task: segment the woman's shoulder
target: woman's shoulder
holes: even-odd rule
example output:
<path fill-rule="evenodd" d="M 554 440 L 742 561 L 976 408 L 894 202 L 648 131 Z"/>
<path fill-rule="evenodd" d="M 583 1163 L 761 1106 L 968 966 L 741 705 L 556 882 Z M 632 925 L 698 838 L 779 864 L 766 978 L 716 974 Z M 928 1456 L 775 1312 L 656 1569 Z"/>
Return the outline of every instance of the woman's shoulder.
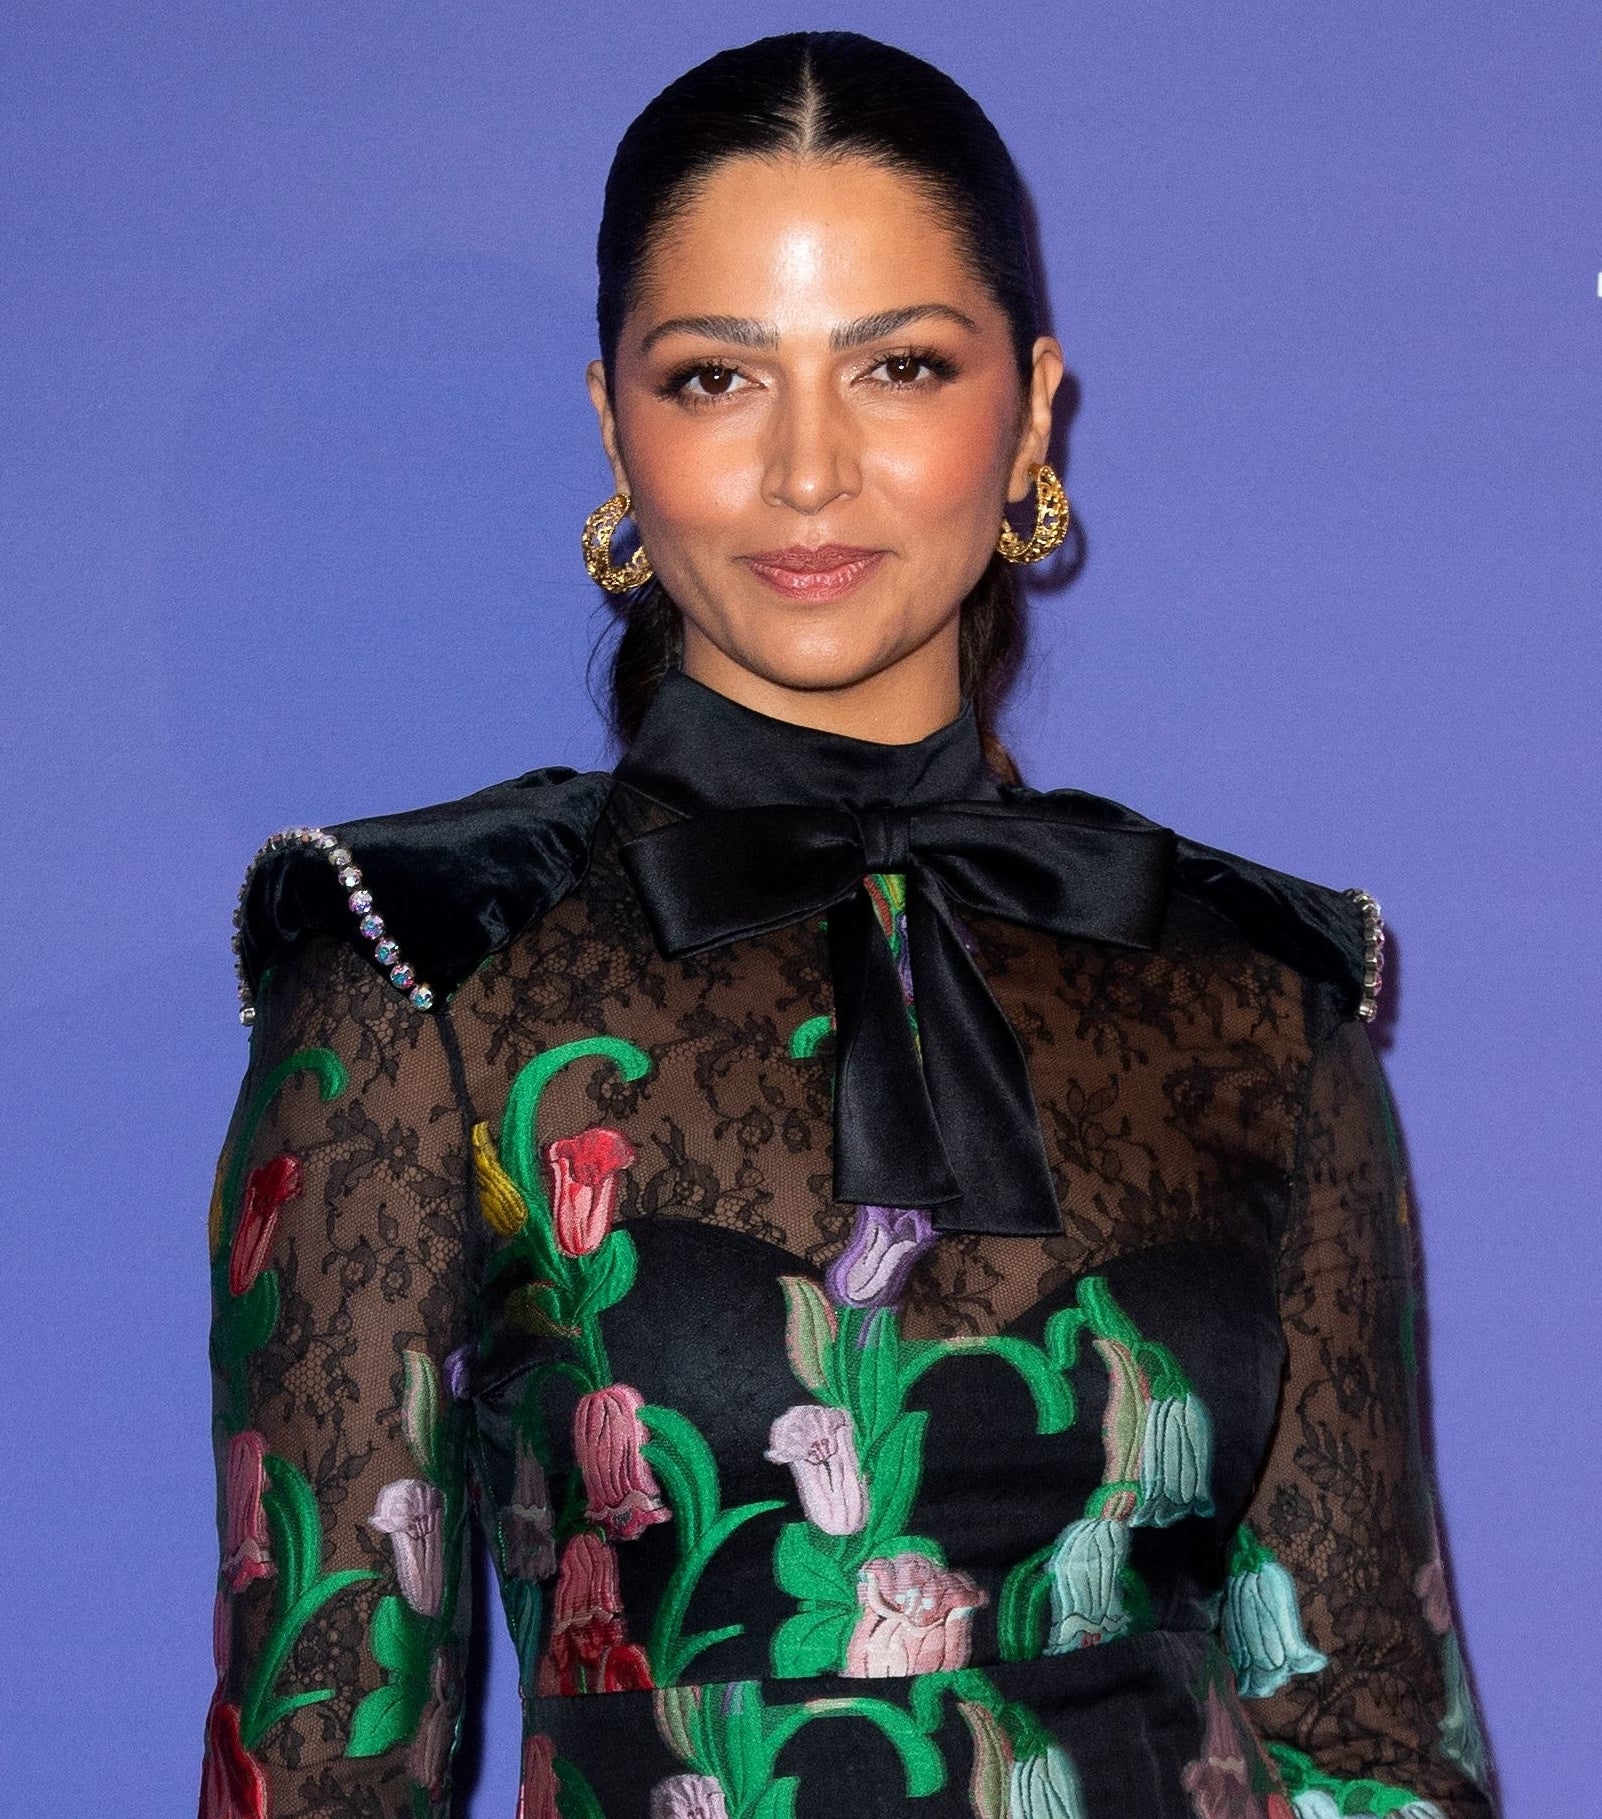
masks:
<path fill-rule="evenodd" d="M 355 944 L 420 1011 L 434 1008 L 485 959 L 569 892 L 585 869 L 593 831 L 613 782 L 610 774 L 550 766 L 488 787 L 462 798 L 399 813 L 277 832 L 260 847 L 245 874 L 235 915 L 234 944 L 243 1022 L 251 1022 L 256 988 L 273 961 L 309 935 L 328 934 Z"/>
<path fill-rule="evenodd" d="M 1330 887 L 1181 834 L 1171 833 L 1170 898 L 1194 909 L 1235 938 L 1332 990 L 1342 1013 L 1370 1022 L 1377 1012 L 1385 931 L 1378 902 L 1367 890 Z M 1042 793 L 1099 825 L 1120 824 L 1151 829 L 1160 825 L 1119 803 L 1081 791 L 1063 789 Z"/>

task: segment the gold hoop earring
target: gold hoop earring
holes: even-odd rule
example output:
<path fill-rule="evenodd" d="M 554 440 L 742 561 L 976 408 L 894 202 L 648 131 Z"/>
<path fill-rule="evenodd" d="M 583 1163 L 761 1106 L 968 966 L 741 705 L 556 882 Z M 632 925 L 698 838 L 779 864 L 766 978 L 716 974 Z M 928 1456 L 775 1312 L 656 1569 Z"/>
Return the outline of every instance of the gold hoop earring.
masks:
<path fill-rule="evenodd" d="M 1009 563 L 1026 564 L 1038 561 L 1056 551 L 1066 538 L 1070 516 L 1069 503 L 1059 479 L 1049 465 L 1037 464 L 1030 470 L 1036 493 L 1036 514 L 1034 526 L 1027 539 L 1019 536 L 1004 517 L 996 551 Z"/>
<path fill-rule="evenodd" d="M 631 496 L 618 491 L 588 515 L 583 526 L 582 547 L 586 569 L 591 578 L 611 594 L 622 594 L 642 586 L 653 578 L 653 570 L 643 546 L 638 547 L 625 564 L 614 565 L 611 555 L 611 541 L 622 519 L 631 512 Z"/>

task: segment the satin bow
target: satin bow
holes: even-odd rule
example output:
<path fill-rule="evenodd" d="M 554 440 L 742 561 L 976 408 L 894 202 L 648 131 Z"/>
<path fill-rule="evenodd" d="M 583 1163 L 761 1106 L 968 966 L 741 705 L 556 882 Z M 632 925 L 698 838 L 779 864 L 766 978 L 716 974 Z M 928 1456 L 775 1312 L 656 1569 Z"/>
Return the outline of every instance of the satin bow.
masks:
<path fill-rule="evenodd" d="M 952 906 L 1052 932 L 1130 947 L 1152 947 L 1161 928 L 1173 855 L 1173 835 L 1152 823 L 1089 822 L 1047 795 L 1016 800 L 879 808 L 772 806 L 717 809 L 664 825 L 625 843 L 620 852 L 665 955 L 689 955 L 826 912 L 835 1011 L 834 1194 L 839 1201 L 929 1209 L 936 1229 L 1050 1235 L 1062 1226 L 1022 1047 L 954 920 Z M 872 873 L 900 873 L 906 880 L 908 946 L 918 1037 L 913 1034 L 894 958 L 862 881 Z"/>

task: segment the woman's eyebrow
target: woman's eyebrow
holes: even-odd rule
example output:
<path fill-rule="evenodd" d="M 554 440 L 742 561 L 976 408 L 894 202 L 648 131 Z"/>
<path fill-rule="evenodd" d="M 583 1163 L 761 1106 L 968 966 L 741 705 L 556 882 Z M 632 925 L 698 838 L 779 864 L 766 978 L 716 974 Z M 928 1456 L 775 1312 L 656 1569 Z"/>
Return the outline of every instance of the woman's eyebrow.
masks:
<path fill-rule="evenodd" d="M 671 318 L 655 325 L 643 338 L 639 348 L 642 355 L 659 340 L 670 334 L 686 334 L 769 351 L 777 348 L 781 337 L 775 325 L 729 315 L 697 315 Z M 932 302 L 878 312 L 837 326 L 831 333 L 830 344 L 833 351 L 844 351 L 884 338 L 917 321 L 935 318 L 954 323 L 971 332 L 978 332 L 973 318 L 951 305 Z"/>

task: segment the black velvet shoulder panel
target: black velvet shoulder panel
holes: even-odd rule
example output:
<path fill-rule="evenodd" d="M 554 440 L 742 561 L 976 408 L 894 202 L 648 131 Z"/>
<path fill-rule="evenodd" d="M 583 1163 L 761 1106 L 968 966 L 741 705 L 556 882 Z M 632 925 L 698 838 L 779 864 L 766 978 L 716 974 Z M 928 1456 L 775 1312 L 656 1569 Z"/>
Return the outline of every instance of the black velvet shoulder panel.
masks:
<path fill-rule="evenodd" d="M 610 774 L 551 766 L 452 801 L 394 815 L 360 819 L 327 828 L 353 856 L 378 912 L 417 974 L 442 995 L 450 994 L 484 961 L 569 892 L 586 868 L 592 834 L 614 782 Z M 1334 989 L 1350 1016 L 1362 998 L 1366 933 L 1361 906 L 1349 895 L 1181 836 L 1176 842 L 1172 889 L 1217 914 L 1249 944 Z M 240 955 L 245 981 L 254 989 L 272 960 L 309 932 L 331 933 L 370 954 L 342 888 L 323 854 L 303 846 L 270 851 L 254 866 L 244 895 Z M 1039 792 L 1017 785 L 1002 789 L 1002 799 L 1025 799 L 1045 793 L 1096 825 L 1157 827 L 1157 823 L 1110 799 L 1073 789 Z"/>
<path fill-rule="evenodd" d="M 1176 842 L 1172 889 L 1220 916 L 1246 942 L 1315 981 L 1333 988 L 1347 1017 L 1355 1014 L 1362 999 L 1367 943 L 1363 911 L 1353 896 L 1179 835 Z M 1149 819 L 1117 802 L 1080 791 L 1063 789 L 1044 793 L 1070 805 L 1088 821 L 1105 825 L 1155 826 Z M 1004 789 L 1005 798 L 1023 798 L 1039 793 L 1022 787 Z"/>
<path fill-rule="evenodd" d="M 550 766 L 455 800 L 393 815 L 359 819 L 327 828 L 351 854 L 376 910 L 411 965 L 442 997 L 453 991 L 484 961 L 569 892 L 587 867 L 592 832 L 614 783 L 611 774 Z M 360 938 L 359 919 L 323 853 L 302 846 L 268 852 L 253 868 L 243 898 L 239 953 L 244 979 L 253 990 L 276 957 L 309 933 L 331 933 L 371 956 L 373 944 Z"/>

